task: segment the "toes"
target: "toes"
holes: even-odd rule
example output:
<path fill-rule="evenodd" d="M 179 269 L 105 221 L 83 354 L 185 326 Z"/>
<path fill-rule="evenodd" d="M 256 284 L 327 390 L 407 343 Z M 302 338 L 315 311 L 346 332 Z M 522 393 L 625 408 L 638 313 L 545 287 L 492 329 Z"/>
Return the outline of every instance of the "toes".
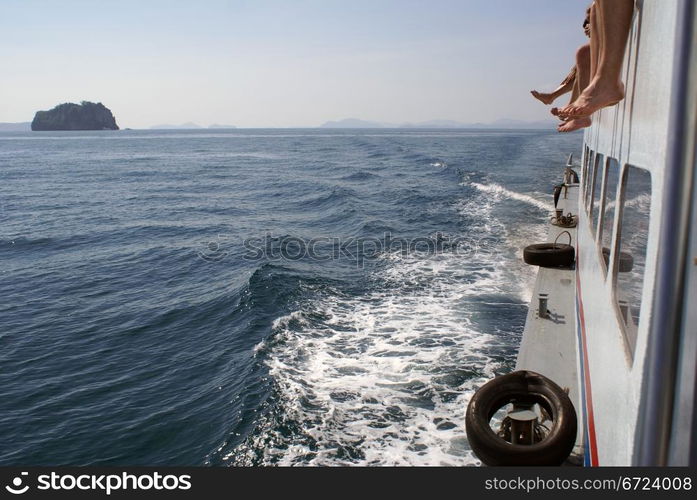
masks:
<path fill-rule="evenodd" d="M 568 133 L 583 129 L 589 127 L 592 123 L 590 119 L 572 119 L 567 122 L 563 124 L 558 127 L 558 131 L 562 133 Z"/>

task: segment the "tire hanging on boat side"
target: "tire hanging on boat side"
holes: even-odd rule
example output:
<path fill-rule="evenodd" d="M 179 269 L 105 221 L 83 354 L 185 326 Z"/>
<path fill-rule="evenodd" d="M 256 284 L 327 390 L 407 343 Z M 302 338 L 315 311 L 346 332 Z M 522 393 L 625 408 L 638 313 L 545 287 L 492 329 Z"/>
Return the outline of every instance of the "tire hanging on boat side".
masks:
<path fill-rule="evenodd" d="M 495 378 L 480 388 L 471 399 L 466 412 L 466 428 L 468 441 L 472 449 L 484 464 L 491 466 L 554 466 L 561 465 L 571 453 L 575 444 L 577 432 L 577 416 L 572 403 L 565 391 L 548 378 L 531 371 L 519 371 Z M 540 442 L 529 445 L 513 444 L 498 436 L 491 428 L 490 422 L 495 413 L 507 404 L 515 403 L 538 404 L 552 418 L 552 426 L 545 438 Z"/>
<path fill-rule="evenodd" d="M 633 270 L 634 261 L 633 257 L 630 253 L 624 252 L 619 252 L 619 258 L 616 265 L 618 272 L 623 273 L 627 273 Z M 610 249 L 606 247 L 602 247 L 602 254 L 606 267 L 609 267 L 610 253 Z"/>
<path fill-rule="evenodd" d="M 546 243 L 542 243 L 528 246 L 524 249 L 523 259 L 526 264 L 550 268 L 558 268 L 556 267 L 568 268 L 573 266 L 575 259 L 575 250 L 573 246 L 564 244 Z"/>

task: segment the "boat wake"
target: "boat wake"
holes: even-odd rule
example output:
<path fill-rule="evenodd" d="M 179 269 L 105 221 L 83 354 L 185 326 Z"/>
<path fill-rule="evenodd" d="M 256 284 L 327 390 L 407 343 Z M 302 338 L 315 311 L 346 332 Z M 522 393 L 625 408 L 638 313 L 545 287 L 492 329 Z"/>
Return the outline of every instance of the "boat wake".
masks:
<path fill-rule="evenodd" d="M 475 389 L 498 373 L 511 370 L 527 310 L 525 299 L 531 282 L 517 256 L 519 240 L 525 236 L 497 222 L 498 198 L 482 195 L 461 202 L 457 207 L 461 217 L 470 217 L 479 223 L 467 225 L 472 235 L 485 234 L 499 240 L 499 252 L 474 253 L 465 257 L 449 253 L 437 255 L 403 255 L 399 253 L 383 254 L 384 263 L 370 278 L 371 284 L 363 293 L 353 294 L 327 286 L 290 314 L 275 319 L 272 336 L 256 346 L 256 357 L 267 365 L 274 384 L 272 399 L 255 432 L 222 460 L 238 465 L 477 465 L 465 437 L 464 411 Z"/>
<path fill-rule="evenodd" d="M 472 182 L 469 185 L 483 192 L 493 194 L 498 197 L 510 199 L 522 202 L 545 211 L 551 211 L 553 208 L 550 203 L 546 203 L 531 196 L 512 191 L 498 184 L 483 184 Z"/>

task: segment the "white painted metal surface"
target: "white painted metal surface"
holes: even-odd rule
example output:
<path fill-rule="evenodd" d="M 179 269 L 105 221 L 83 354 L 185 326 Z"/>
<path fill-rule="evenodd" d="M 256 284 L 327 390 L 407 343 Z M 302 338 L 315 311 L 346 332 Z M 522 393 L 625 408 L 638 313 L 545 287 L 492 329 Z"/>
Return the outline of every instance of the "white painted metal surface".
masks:
<path fill-rule="evenodd" d="M 644 368 L 651 322 L 653 293 L 656 277 L 656 265 L 659 254 L 658 242 L 664 186 L 664 172 L 670 139 L 670 108 L 678 7 L 678 0 L 646 0 L 638 2 L 626 58 L 624 76 L 627 93 L 625 100 L 615 107 L 602 110 L 593 116 L 594 125 L 585 134 L 584 165 L 591 160 L 591 152 L 600 153 L 606 159 L 611 157 L 620 163 L 620 180 L 626 169 L 633 165 L 651 173 L 651 206 L 640 318 L 633 352 L 623 330 L 621 311 L 617 304 L 617 259 L 612 259 L 606 276 L 602 261 L 598 231 L 603 216 L 593 225 L 594 219 L 581 207 L 578 232 L 577 275 L 582 377 L 585 389 L 587 464 L 592 465 L 631 465 L 635 454 L 635 439 L 645 373 Z M 624 202 L 619 189 L 610 195 L 618 207 Z M 621 217 L 614 217 L 613 235 L 618 235 Z M 611 256 L 616 254 L 617 239 L 613 238 Z M 592 181 L 588 172 L 583 182 L 588 186 Z M 605 198 L 603 186 L 599 200 Z"/>

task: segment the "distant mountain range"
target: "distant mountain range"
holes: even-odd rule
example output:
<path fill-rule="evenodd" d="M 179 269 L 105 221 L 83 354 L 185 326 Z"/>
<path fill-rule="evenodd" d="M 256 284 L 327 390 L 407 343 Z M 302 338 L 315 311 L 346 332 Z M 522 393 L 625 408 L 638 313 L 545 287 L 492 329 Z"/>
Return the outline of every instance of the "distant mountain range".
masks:
<path fill-rule="evenodd" d="M 527 121 L 503 119 L 488 123 L 466 123 L 449 120 L 434 120 L 422 122 L 397 124 L 381 122 L 376 122 L 349 118 L 337 121 L 329 121 L 323 124 L 320 128 L 414 128 L 437 129 L 453 128 L 484 129 L 547 129 L 555 127 L 557 123 L 553 120 L 545 121 Z M 192 122 L 180 124 L 161 124 L 150 127 L 150 129 L 170 130 L 175 129 L 234 129 L 238 127 L 231 125 L 215 124 L 205 127 Z M 22 122 L 20 123 L 0 123 L 0 131 L 5 132 L 13 131 L 20 132 L 26 132 L 31 130 L 31 122 Z"/>
<path fill-rule="evenodd" d="M 158 129 L 162 130 L 177 129 L 202 129 L 207 128 L 192 122 L 188 122 L 178 125 L 174 124 L 161 124 L 150 127 L 150 129 Z M 211 124 L 207 129 L 233 129 L 237 127 L 232 125 Z"/>
<path fill-rule="evenodd" d="M 26 132 L 31 131 L 31 122 L 22 122 L 20 123 L 0 123 L 0 131 L 9 132 L 11 131 L 16 132 Z"/>
<path fill-rule="evenodd" d="M 502 119 L 488 123 L 466 123 L 449 120 L 434 120 L 422 122 L 397 124 L 368 121 L 352 118 L 335 121 L 330 121 L 323 124 L 320 128 L 424 128 L 428 129 L 439 128 L 457 128 L 480 129 L 547 129 L 555 126 L 557 122 L 553 120 L 537 121 L 526 121 L 507 119 Z"/>

